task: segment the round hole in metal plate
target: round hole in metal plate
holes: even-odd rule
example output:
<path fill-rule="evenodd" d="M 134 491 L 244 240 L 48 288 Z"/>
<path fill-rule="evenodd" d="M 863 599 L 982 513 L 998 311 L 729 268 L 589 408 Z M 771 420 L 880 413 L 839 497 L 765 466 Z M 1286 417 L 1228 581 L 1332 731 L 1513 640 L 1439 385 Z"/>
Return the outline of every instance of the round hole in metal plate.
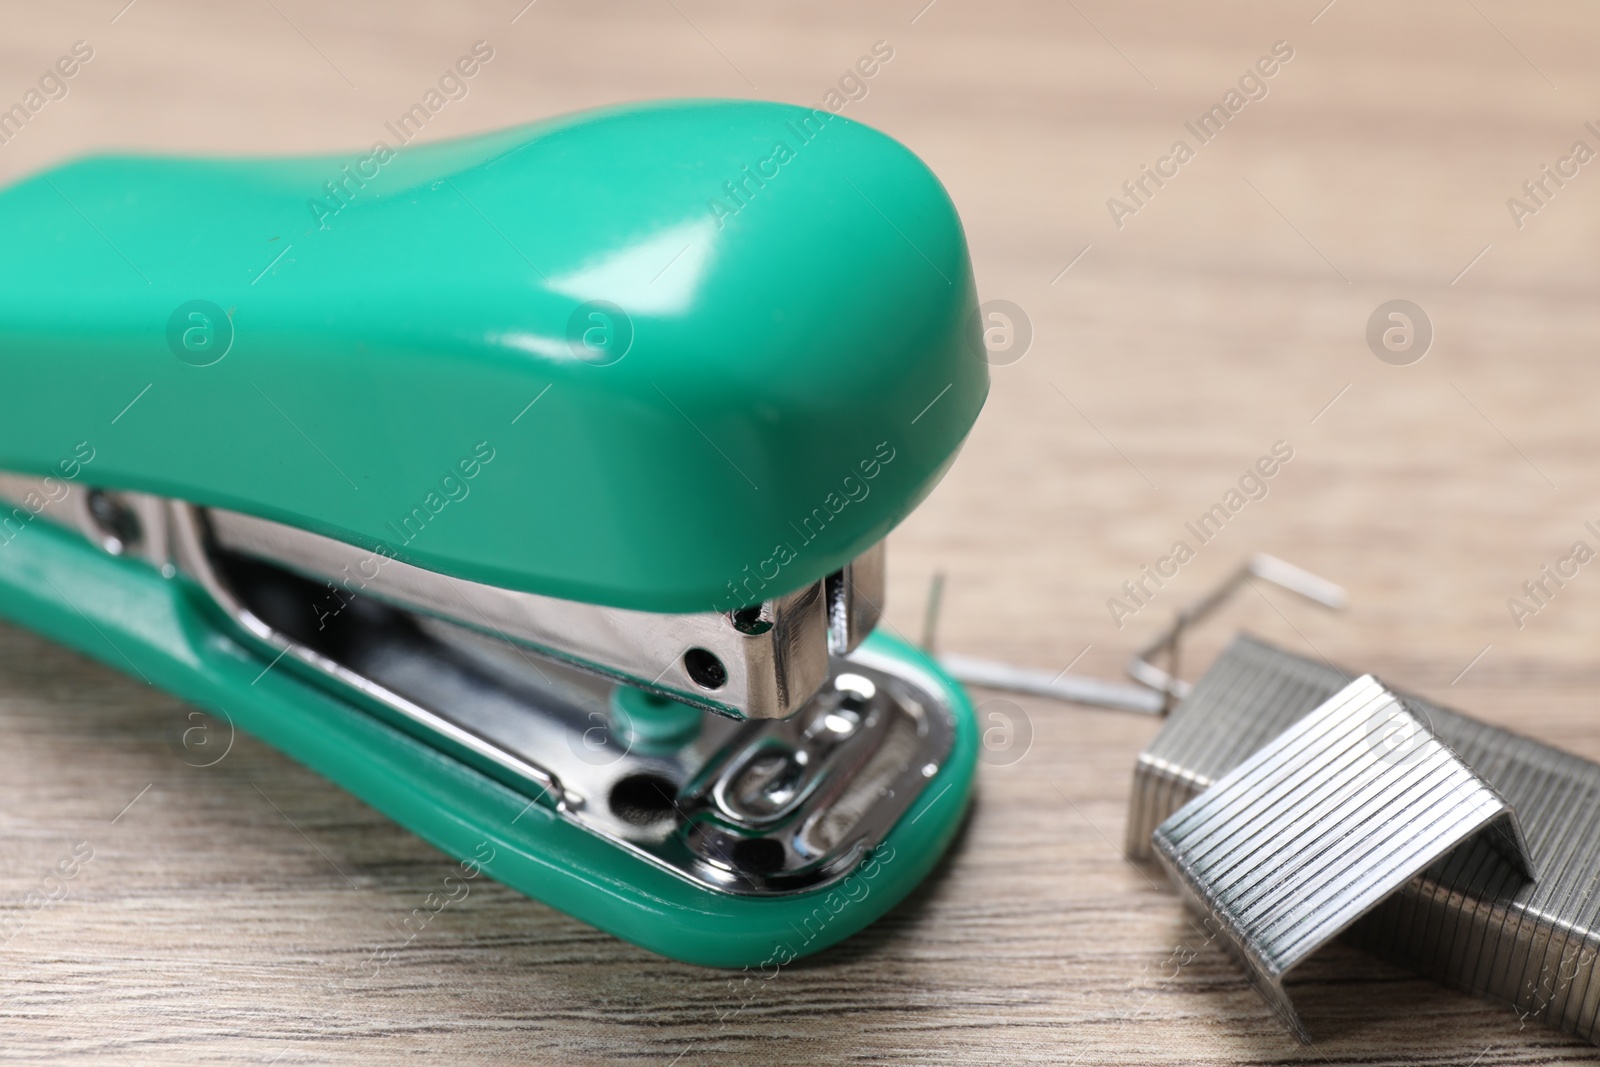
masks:
<path fill-rule="evenodd" d="M 675 814 L 677 788 L 671 781 L 659 775 L 645 773 L 626 776 L 614 784 L 609 795 L 609 805 L 613 814 L 623 821 L 636 826 L 647 826 L 669 819 Z"/>
<path fill-rule="evenodd" d="M 763 837 L 738 838 L 732 848 L 732 859 L 737 868 L 762 874 L 770 873 L 783 869 L 786 858 L 785 848 L 779 840 Z"/>
<path fill-rule="evenodd" d="M 703 648 L 696 647 L 688 650 L 683 657 L 685 669 L 692 681 L 703 689 L 714 691 L 726 684 L 728 677 L 727 669 L 721 660 L 713 653 Z"/>

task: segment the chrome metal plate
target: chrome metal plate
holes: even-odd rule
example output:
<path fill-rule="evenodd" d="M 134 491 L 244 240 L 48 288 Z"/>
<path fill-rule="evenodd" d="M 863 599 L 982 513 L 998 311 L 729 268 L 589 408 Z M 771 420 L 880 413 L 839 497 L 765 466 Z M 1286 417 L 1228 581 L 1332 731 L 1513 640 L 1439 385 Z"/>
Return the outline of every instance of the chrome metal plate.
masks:
<path fill-rule="evenodd" d="M 829 656 L 853 651 L 876 624 L 884 598 L 884 544 L 878 543 L 840 571 L 792 593 L 733 611 L 658 613 L 622 609 L 517 591 L 459 579 L 406 563 L 384 546 L 368 549 L 280 523 L 222 509 L 205 509 L 147 494 L 104 491 L 55 479 L 0 473 L 0 542 L 12 526 L 38 515 L 75 529 L 111 554 L 140 558 L 164 569 L 184 565 L 186 527 L 203 527 L 204 540 L 220 548 L 274 563 L 323 586 L 305 610 L 320 618 L 338 615 L 355 596 L 373 598 L 411 612 L 432 615 L 518 643 L 547 657 L 742 719 L 784 718 L 794 713 L 829 680 Z"/>
<path fill-rule="evenodd" d="M 909 664 L 856 647 L 877 619 L 883 572 L 882 545 L 826 581 L 748 613 L 667 615 L 620 611 L 462 582 L 290 527 L 146 495 L 78 488 L 51 494 L 39 479 L 0 474 L 0 497 L 83 534 L 93 545 L 192 581 L 265 659 L 313 679 L 426 742 L 502 781 L 590 832 L 688 881 L 734 894 L 771 895 L 814 889 L 846 876 L 881 841 L 947 760 L 954 741 L 954 713 L 937 682 Z M 684 648 L 713 648 L 728 671 L 721 693 L 685 692 Z"/>
<path fill-rule="evenodd" d="M 768 895 L 813 889 L 844 877 L 880 842 L 948 757 L 954 738 L 954 716 L 935 683 L 907 665 L 864 649 L 828 660 L 828 683 L 787 719 L 741 721 L 678 703 L 541 656 L 516 643 L 433 615 L 411 613 L 375 598 L 356 596 L 333 620 L 305 610 L 318 585 L 273 564 L 198 543 L 201 531 L 180 519 L 174 526 L 181 564 L 266 652 L 283 648 L 286 662 L 344 690 L 404 729 L 489 772 L 590 831 L 690 881 L 730 893 Z"/>

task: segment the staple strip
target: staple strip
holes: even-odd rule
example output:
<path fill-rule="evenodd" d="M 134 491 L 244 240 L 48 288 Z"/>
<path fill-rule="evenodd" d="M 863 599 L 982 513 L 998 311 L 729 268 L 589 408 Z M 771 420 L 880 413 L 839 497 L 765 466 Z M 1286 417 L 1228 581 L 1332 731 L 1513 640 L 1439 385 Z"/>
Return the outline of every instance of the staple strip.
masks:
<path fill-rule="evenodd" d="M 1539 878 L 1530 883 L 1489 839 L 1474 839 L 1437 859 L 1347 930 L 1345 939 L 1445 984 L 1509 1006 L 1525 1020 L 1540 1021 L 1593 1042 L 1600 1038 L 1600 765 L 1406 694 L 1398 694 L 1411 714 L 1513 807 Z M 1128 855 L 1149 860 L 1154 829 L 1190 800 L 1349 684 L 1353 675 L 1241 635 L 1224 652 L 1141 755 L 1136 766 L 1128 828 Z"/>
<path fill-rule="evenodd" d="M 1363 676 L 1297 721 L 1157 827 L 1153 839 L 1159 859 L 1194 904 L 1217 920 L 1225 942 L 1250 969 L 1255 983 L 1299 1037 L 1310 1039 L 1281 981 L 1284 975 L 1433 863 L 1481 832 L 1489 849 L 1507 857 L 1525 877 L 1534 875 L 1511 805 L 1414 719 L 1399 699 L 1370 676 Z"/>

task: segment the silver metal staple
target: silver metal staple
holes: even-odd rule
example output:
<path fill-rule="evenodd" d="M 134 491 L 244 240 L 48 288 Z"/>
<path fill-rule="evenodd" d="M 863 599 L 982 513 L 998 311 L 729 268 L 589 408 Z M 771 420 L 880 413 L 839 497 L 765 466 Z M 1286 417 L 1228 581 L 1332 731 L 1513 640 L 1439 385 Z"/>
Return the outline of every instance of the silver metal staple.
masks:
<path fill-rule="evenodd" d="M 1311 1038 L 1283 985 L 1286 974 L 1404 886 L 1410 879 L 1472 837 L 1481 835 L 1527 877 L 1536 877 L 1512 806 L 1414 718 L 1397 697 L 1369 675 L 1354 681 L 1276 737 L 1159 825 L 1152 836 L 1158 857 L 1195 906 L 1215 920 L 1224 942 L 1250 970 L 1255 985 L 1302 1040 Z"/>
<path fill-rule="evenodd" d="M 1513 806 L 1540 878 L 1530 883 L 1491 842 L 1478 836 L 1434 861 L 1347 930 L 1343 939 L 1454 987 L 1512 1007 L 1523 1019 L 1539 1021 L 1594 1042 L 1600 1039 L 1600 765 L 1409 695 L 1402 694 L 1408 712 Z M 1150 859 L 1152 834 L 1160 823 L 1351 682 L 1349 674 L 1242 635 L 1219 657 L 1137 760 L 1126 851 L 1132 859 Z"/>

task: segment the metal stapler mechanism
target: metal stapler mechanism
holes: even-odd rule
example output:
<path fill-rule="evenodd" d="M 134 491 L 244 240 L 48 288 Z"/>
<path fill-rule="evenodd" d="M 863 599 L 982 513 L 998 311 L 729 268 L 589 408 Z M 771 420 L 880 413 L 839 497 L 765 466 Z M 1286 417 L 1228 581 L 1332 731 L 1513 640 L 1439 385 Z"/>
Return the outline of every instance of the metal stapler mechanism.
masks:
<path fill-rule="evenodd" d="M 220 713 L 497 879 L 617 935 L 674 958 L 716 965 L 780 964 L 838 941 L 877 918 L 927 874 L 955 833 L 970 794 L 977 740 L 968 698 L 931 658 L 876 629 L 884 601 L 884 539 L 947 471 L 987 395 L 987 365 L 969 335 L 974 288 L 960 221 L 939 182 L 907 148 L 844 117 L 775 104 L 711 102 L 607 109 L 469 139 L 354 157 L 248 160 L 92 157 L 0 191 L 8 243 L 0 317 L 0 614 Z"/>

